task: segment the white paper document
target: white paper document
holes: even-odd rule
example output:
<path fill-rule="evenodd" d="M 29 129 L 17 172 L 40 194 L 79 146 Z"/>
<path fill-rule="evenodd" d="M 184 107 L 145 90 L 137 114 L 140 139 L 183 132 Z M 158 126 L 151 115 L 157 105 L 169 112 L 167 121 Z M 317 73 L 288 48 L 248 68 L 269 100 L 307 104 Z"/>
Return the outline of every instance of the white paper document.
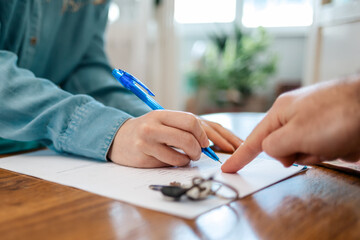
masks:
<path fill-rule="evenodd" d="M 293 166 L 289 168 L 285 168 L 278 162 L 274 160 L 257 158 L 236 174 L 226 174 L 221 172 L 220 164 L 203 155 L 199 161 L 195 161 L 185 167 L 178 167 L 151 169 L 140 169 L 121 166 L 113 163 L 57 154 L 49 150 L 45 150 L 32 153 L 4 158 L 0 158 L 0 168 L 13 171 L 84 190 L 93 193 L 119 200 L 142 207 L 151 209 L 189 219 L 194 218 L 205 212 L 229 202 L 230 201 L 215 197 L 211 197 L 205 200 L 197 201 L 192 201 L 185 198 L 180 201 L 173 201 L 163 198 L 162 194 L 149 188 L 150 184 L 160 184 L 167 185 L 174 181 L 184 184 L 190 184 L 193 177 L 198 176 L 207 177 L 213 174 L 216 179 L 224 182 L 236 188 L 241 198 L 303 170 L 303 166 Z M 223 154 L 217 154 L 223 163 L 231 155 Z"/>

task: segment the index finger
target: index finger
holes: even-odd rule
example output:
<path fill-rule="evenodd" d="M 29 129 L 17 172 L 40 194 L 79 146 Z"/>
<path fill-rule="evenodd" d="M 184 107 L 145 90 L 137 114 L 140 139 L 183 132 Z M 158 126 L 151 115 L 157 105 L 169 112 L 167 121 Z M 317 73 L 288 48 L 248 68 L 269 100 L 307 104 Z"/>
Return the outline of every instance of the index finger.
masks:
<path fill-rule="evenodd" d="M 228 173 L 234 173 L 241 169 L 255 158 L 262 150 L 262 143 L 265 138 L 272 132 L 282 126 L 276 113 L 271 108 L 268 113 L 264 118 L 255 128 L 247 138 L 240 146 L 230 158 L 223 164 L 221 168 L 223 172 Z"/>

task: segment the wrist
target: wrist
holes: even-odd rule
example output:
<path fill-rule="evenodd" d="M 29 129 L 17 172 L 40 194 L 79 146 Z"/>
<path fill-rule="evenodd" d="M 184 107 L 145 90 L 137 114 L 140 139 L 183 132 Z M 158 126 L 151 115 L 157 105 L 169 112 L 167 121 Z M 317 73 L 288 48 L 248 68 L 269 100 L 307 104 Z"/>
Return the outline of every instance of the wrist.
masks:
<path fill-rule="evenodd" d="M 112 162 L 113 162 L 114 153 L 116 144 L 117 144 L 119 136 L 119 132 L 120 130 L 126 122 L 127 122 L 133 117 L 129 117 L 124 119 L 120 125 L 118 125 L 118 127 L 114 133 L 111 141 L 108 148 L 106 155 L 106 160 Z"/>

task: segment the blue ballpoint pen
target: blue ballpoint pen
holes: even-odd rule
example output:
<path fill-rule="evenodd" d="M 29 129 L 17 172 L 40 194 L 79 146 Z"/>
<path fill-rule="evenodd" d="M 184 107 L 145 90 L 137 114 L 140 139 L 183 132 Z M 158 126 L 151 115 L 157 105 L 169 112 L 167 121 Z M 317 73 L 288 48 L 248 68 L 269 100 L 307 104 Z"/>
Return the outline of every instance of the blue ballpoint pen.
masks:
<path fill-rule="evenodd" d="M 161 105 L 156 102 L 151 96 L 155 96 L 142 82 L 130 74 L 122 70 L 118 69 L 114 69 L 112 72 L 113 75 L 124 87 L 132 92 L 153 110 L 164 109 Z M 211 148 L 207 147 L 208 148 L 202 148 L 202 152 L 212 159 L 221 163 L 221 162 L 219 158 Z M 140 87 L 136 86 L 139 85 L 147 91 L 147 93 L 143 91 Z"/>

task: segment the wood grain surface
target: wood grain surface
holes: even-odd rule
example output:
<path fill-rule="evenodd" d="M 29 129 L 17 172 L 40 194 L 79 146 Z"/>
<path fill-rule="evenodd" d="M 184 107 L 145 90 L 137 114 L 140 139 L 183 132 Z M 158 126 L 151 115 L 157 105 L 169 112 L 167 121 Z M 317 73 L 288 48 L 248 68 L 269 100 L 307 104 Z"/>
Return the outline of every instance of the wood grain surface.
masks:
<path fill-rule="evenodd" d="M 237 201 L 210 211 L 193 220 L 187 220 L 150 210 L 145 209 L 69 187 L 1 169 L 0 170 L 0 239 L 154 239 L 310 239 L 360 239 L 360 178 L 356 176 L 347 174 L 330 169 L 314 166 L 312 169 L 294 176 Z M 218 116 L 219 123 L 226 117 L 237 121 L 245 115 L 223 114 Z"/>

